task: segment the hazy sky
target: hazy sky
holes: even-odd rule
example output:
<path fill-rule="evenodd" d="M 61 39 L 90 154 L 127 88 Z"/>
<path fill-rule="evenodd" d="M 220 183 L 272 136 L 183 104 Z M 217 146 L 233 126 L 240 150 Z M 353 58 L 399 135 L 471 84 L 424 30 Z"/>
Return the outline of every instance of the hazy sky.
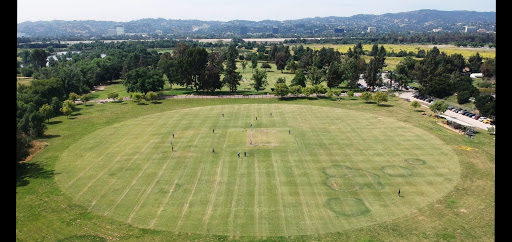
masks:
<path fill-rule="evenodd" d="M 227 21 L 237 19 L 260 21 L 265 19 L 280 20 L 285 20 L 309 17 L 317 17 L 338 16 L 347 17 L 357 14 L 374 14 L 393 13 L 423 9 L 451 10 L 496 11 L 496 0 L 349 0 L 218 0 L 183 0 L 177 1 L 155 0 L 31 0 L 17 0 L 17 22 L 45 20 L 107 20 L 124 22 L 144 18 L 184 19 L 214 20 Z"/>

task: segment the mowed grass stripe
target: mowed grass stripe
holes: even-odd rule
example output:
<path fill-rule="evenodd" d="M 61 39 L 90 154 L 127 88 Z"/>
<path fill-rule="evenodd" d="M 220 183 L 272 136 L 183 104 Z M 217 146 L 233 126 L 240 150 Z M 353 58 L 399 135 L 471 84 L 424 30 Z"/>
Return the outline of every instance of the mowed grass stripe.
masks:
<path fill-rule="evenodd" d="M 99 131 L 72 145 L 66 153 L 78 152 L 76 156 L 85 157 L 83 164 L 95 163 L 102 156 L 101 163 L 89 169 L 66 190 L 75 200 L 94 211 L 140 227 L 171 231 L 227 235 L 236 239 L 246 235 L 261 239 L 277 235 L 319 234 L 357 228 L 405 215 L 435 200 L 450 190 L 457 182 L 458 164 L 444 164 L 455 156 L 449 147 L 438 148 L 444 144 L 428 133 L 388 118 L 348 110 L 300 105 L 276 104 L 244 104 L 191 108 L 161 113 L 126 121 L 103 131 L 102 135 L 119 133 L 130 138 L 125 142 L 104 142 Z M 338 180 L 344 184 L 361 186 L 357 190 L 344 191 L 329 187 L 325 169 L 339 166 L 346 170 Z M 73 168 L 72 174 L 80 174 L 88 166 L 78 167 L 57 164 L 57 182 L 61 187 L 73 179 L 65 171 Z M 426 160 L 426 165 L 414 166 L 406 162 L 407 157 Z M 398 204 L 396 194 L 398 186 L 403 186 L 404 197 Z M 95 139 L 102 147 L 79 148 Z M 72 161 L 68 154 L 61 162 Z M 173 141 L 174 151 L 170 150 L 169 140 Z M 330 198 L 342 199 L 327 204 Z M 345 176 L 351 173 L 356 175 L 349 179 Z M 378 181 L 382 187 L 371 185 Z M 399 174 L 410 169 L 410 174 Z M 242 154 L 247 150 L 247 158 Z M 394 176 L 393 171 L 402 176 Z"/>
<path fill-rule="evenodd" d="M 75 196 L 79 199 L 89 200 L 93 200 L 88 198 L 95 195 L 94 194 L 102 189 L 93 189 L 88 192 L 93 194 L 87 194 L 84 196 L 81 195 L 86 191 L 88 191 L 92 184 L 96 183 L 96 187 L 103 187 L 104 185 L 103 179 L 111 180 L 111 178 L 107 178 L 99 179 L 104 175 L 109 169 L 117 164 L 124 153 L 132 148 L 136 143 L 130 142 L 131 145 L 126 147 L 120 155 L 115 158 L 113 162 L 107 163 L 107 168 L 103 167 L 106 163 L 99 160 L 104 159 L 105 155 L 104 155 L 99 159 L 91 163 L 93 164 L 86 169 L 87 170 L 96 165 L 103 165 L 95 169 L 99 169 L 101 169 L 97 172 L 91 172 L 87 173 L 86 177 L 80 179 L 87 182 L 83 183 L 76 184 L 71 188 L 69 188 L 70 184 L 68 185 L 68 189 L 75 191 L 81 191 Z M 82 184 L 86 184 L 83 189 L 76 188 Z M 149 142 L 145 147 L 144 145 L 143 151 L 148 147 L 151 142 Z M 135 159 L 139 156 L 135 156 L 131 161 L 129 166 Z M 148 135 L 144 137 L 151 139 L 151 136 Z M 93 204 L 91 201 L 91 207 Z M 72 180 L 75 181 L 76 179 Z"/>

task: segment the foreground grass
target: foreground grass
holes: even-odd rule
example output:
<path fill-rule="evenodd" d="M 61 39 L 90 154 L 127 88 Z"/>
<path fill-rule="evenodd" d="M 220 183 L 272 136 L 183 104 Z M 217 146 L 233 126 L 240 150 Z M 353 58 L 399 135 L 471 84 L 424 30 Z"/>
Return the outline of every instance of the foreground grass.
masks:
<path fill-rule="evenodd" d="M 16 236 L 19 241 L 46 240 L 119 240 L 149 241 L 160 240 L 227 240 L 230 236 L 219 236 L 194 234 L 136 228 L 130 225 L 108 217 L 89 212 L 86 207 L 74 203 L 71 197 L 61 191 L 55 182 L 55 166 L 64 151 L 87 135 L 99 129 L 138 117 L 162 112 L 194 107 L 231 104 L 269 104 L 280 103 L 322 106 L 349 109 L 395 119 L 412 125 L 433 134 L 447 144 L 457 155 L 461 168 L 460 179 L 455 188 L 439 199 L 405 216 L 366 227 L 335 233 L 281 237 L 271 237 L 275 239 L 313 240 L 402 240 L 469 240 L 494 241 L 495 211 L 494 202 L 495 188 L 495 154 L 493 137 L 483 132 L 478 133 L 473 141 L 436 124 L 435 120 L 411 109 L 408 103 L 396 98 L 380 107 L 357 100 L 332 101 L 325 99 L 292 99 L 284 101 L 277 99 L 210 99 L 164 100 L 156 104 L 138 105 L 130 102 L 101 104 L 79 106 L 80 110 L 69 119 L 59 117 L 51 120 L 45 140 L 49 145 L 28 163 L 17 169 Z M 242 240 L 265 239 L 256 237 L 238 237 Z"/>

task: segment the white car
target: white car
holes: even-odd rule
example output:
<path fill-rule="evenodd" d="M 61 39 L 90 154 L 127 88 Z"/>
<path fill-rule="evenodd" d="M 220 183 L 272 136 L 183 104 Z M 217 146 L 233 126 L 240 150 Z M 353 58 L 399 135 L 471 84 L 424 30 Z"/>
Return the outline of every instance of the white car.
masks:
<path fill-rule="evenodd" d="M 483 122 L 483 121 L 489 119 L 486 117 L 480 117 L 478 120 L 478 121 Z"/>

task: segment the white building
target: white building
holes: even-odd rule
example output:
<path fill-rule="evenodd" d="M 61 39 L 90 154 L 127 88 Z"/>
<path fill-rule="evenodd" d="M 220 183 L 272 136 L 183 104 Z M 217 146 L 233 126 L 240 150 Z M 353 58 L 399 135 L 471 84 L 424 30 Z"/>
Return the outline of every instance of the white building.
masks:
<path fill-rule="evenodd" d="M 367 32 L 369 33 L 376 32 L 377 31 L 376 27 L 368 27 Z"/>
<path fill-rule="evenodd" d="M 476 27 L 466 26 L 465 27 L 465 31 L 463 31 L 467 33 L 472 32 L 476 32 L 477 31 Z"/>
<path fill-rule="evenodd" d="M 470 73 L 470 78 L 482 78 L 483 76 L 483 74 L 481 73 L 472 73 L 471 75 Z"/>

